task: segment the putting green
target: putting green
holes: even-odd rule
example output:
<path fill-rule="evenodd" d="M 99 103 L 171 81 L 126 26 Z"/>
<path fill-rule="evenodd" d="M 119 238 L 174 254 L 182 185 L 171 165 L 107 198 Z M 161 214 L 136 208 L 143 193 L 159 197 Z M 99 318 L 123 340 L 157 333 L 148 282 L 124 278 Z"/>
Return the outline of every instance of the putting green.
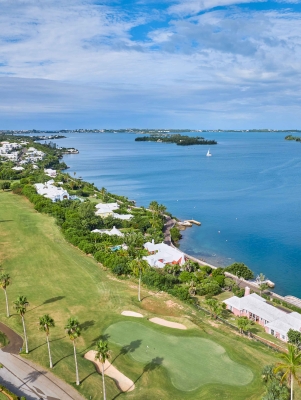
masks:
<path fill-rule="evenodd" d="M 122 346 L 121 353 L 126 354 L 130 354 L 135 360 L 145 364 L 146 363 L 145 371 L 155 369 L 157 365 L 163 365 L 166 369 L 174 386 L 178 389 L 184 391 L 189 391 L 194 390 L 205 384 L 214 383 L 241 386 L 249 384 L 253 378 L 253 374 L 250 369 L 231 360 L 223 347 L 210 340 L 197 337 L 174 336 L 162 333 L 135 322 L 120 322 L 110 326 L 106 331 L 108 335 L 108 340 L 118 345 Z"/>

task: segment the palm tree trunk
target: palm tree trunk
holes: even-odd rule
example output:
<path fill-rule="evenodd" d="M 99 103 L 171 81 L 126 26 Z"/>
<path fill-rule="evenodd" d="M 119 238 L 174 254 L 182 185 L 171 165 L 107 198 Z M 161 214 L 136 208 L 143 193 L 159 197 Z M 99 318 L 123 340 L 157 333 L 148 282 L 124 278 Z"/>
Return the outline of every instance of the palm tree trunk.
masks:
<path fill-rule="evenodd" d="M 291 398 L 290 396 L 291 400 L 293 400 L 293 376 L 292 373 L 290 377 L 291 379 Z"/>
<path fill-rule="evenodd" d="M 76 385 L 80 385 L 79 376 L 78 370 L 77 359 L 76 353 L 75 340 L 73 340 L 74 352 L 75 363 L 76 371 Z"/>
<path fill-rule="evenodd" d="M 140 272 L 139 279 L 138 294 L 138 300 L 140 303 L 141 299 L 141 270 Z"/>
<path fill-rule="evenodd" d="M 6 289 L 4 289 L 6 301 L 7 316 L 9 319 L 10 315 L 9 312 L 8 299 Z"/>
<path fill-rule="evenodd" d="M 104 363 L 102 363 L 102 372 L 103 388 L 103 396 L 104 400 L 106 400 L 106 393 L 105 384 L 104 369 Z"/>
<path fill-rule="evenodd" d="M 51 353 L 50 348 L 50 344 L 48 334 L 46 335 L 48 350 L 49 356 L 50 368 L 53 368 Z"/>
<path fill-rule="evenodd" d="M 24 334 L 25 346 L 26 350 L 26 354 L 28 354 L 28 344 L 26 330 L 24 317 L 22 314 L 21 318 L 22 316 L 22 321 Z"/>

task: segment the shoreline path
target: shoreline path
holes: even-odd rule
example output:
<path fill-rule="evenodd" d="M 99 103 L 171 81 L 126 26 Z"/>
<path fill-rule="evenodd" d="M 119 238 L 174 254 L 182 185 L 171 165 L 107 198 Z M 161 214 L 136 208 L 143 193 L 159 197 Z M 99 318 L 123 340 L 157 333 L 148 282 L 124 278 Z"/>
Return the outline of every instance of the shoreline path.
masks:
<path fill-rule="evenodd" d="M 23 358 L 19 355 L 19 351 L 23 344 L 23 339 L 8 327 L 0 322 L 0 331 L 4 333 L 8 338 L 10 343 L 0 350 L 0 362 L 5 367 L 0 369 L 0 383 L 19 396 L 26 396 L 26 400 L 85 400 L 75 389 L 48 371 L 28 360 Z"/>

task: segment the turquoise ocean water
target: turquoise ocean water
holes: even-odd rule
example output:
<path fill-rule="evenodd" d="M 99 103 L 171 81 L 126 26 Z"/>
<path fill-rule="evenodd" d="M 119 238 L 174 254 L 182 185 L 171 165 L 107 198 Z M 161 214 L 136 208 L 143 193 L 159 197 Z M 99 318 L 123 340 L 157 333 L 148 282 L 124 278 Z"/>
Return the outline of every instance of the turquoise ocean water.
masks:
<path fill-rule="evenodd" d="M 68 138 L 57 141 L 58 145 L 78 148 L 81 154 L 65 156 L 64 160 L 70 167 L 69 173 L 75 172 L 84 179 L 115 193 L 125 195 L 137 201 L 138 205 L 148 205 L 150 201 L 155 200 L 166 205 L 171 213 L 183 219 L 195 219 L 202 222 L 202 226 L 190 228 L 184 232 L 180 247 L 186 252 L 200 257 L 215 265 L 227 265 L 235 261 L 244 262 L 256 273 L 262 272 L 270 279 L 276 283 L 276 291 L 281 294 L 292 294 L 301 298 L 301 143 L 284 141 L 285 133 L 240 133 L 207 133 L 203 136 L 218 140 L 218 145 L 211 146 L 212 157 L 205 157 L 209 146 L 193 146 L 183 147 L 172 144 L 158 143 L 134 142 L 136 135 L 124 133 L 106 134 L 99 133 L 67 134 Z"/>

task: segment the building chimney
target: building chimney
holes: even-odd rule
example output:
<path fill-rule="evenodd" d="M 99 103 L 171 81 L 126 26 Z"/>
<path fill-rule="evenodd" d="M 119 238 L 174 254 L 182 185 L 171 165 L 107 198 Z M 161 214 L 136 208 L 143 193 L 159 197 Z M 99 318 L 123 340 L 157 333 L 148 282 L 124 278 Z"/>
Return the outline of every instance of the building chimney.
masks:
<path fill-rule="evenodd" d="M 152 243 L 154 246 L 154 239 L 152 239 Z"/>
<path fill-rule="evenodd" d="M 245 288 L 245 292 L 244 296 L 246 296 L 250 295 L 250 289 L 247 285 Z"/>

